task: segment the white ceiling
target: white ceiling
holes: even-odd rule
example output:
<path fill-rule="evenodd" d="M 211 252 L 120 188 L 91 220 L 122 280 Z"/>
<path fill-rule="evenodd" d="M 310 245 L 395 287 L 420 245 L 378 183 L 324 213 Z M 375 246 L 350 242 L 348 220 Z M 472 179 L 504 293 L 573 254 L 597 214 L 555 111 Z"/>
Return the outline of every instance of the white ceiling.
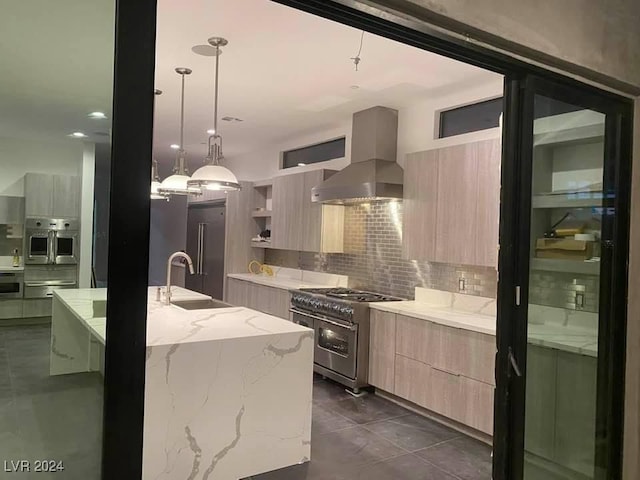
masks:
<path fill-rule="evenodd" d="M 194 165 L 205 151 L 206 130 L 212 126 L 213 81 L 213 57 L 200 57 L 191 52 L 191 46 L 205 43 L 210 36 L 225 36 L 230 42 L 221 58 L 220 85 L 220 115 L 242 118 L 242 123 L 220 123 L 225 153 L 229 158 L 282 140 L 344 123 L 355 111 L 376 105 L 399 108 L 425 96 L 442 94 L 462 87 L 496 79 L 495 74 L 373 35 L 365 33 L 359 72 L 350 61 L 359 48 L 360 31 L 265 0 L 158 0 L 158 14 L 156 84 L 164 93 L 156 100 L 155 155 L 163 163 L 171 163 L 175 155 L 168 145 L 179 142 L 179 76 L 173 71 L 178 65 L 193 68 L 193 74 L 187 78 L 185 144 Z M 0 57 L 2 61 L 0 80 L 0 136 L 72 142 L 66 135 L 77 130 L 85 131 L 93 141 L 102 141 L 111 121 L 87 119 L 86 114 L 98 109 L 110 115 L 112 86 L 114 0 L 56 0 L 54 9 L 49 0 L 12 0 L 0 16 Z"/>
<path fill-rule="evenodd" d="M 112 96 L 112 80 L 115 1 L 111 0 L 12 0 L 3 2 L 0 17 L 0 109 L 0 136 L 26 139 L 37 138 L 49 141 L 78 142 L 65 136 L 78 129 L 93 135 L 96 140 L 108 138 L 110 121 L 88 119 L 86 114 L 98 109 L 110 115 Z M 94 132 L 104 134 L 95 136 Z"/>
<path fill-rule="evenodd" d="M 156 86 L 164 92 L 157 100 L 156 111 L 155 154 L 160 161 L 171 161 L 175 156 L 169 144 L 179 143 L 179 104 L 180 76 L 173 71 L 178 65 L 192 68 L 193 72 L 186 80 L 186 101 L 185 144 L 193 166 L 205 152 L 206 130 L 212 126 L 214 57 L 200 57 L 191 51 L 192 46 L 205 43 L 210 36 L 222 36 L 230 40 L 220 59 L 220 117 L 229 116 L 244 119 L 242 123 L 219 122 L 219 130 L 224 139 L 224 153 L 227 158 L 301 134 L 343 123 L 353 112 L 376 105 L 400 108 L 430 93 L 439 94 L 464 84 L 471 85 L 496 79 L 495 74 L 371 34 L 365 33 L 360 65 L 357 73 L 351 59 L 358 51 L 361 31 L 266 0 L 159 0 L 157 41 Z"/>

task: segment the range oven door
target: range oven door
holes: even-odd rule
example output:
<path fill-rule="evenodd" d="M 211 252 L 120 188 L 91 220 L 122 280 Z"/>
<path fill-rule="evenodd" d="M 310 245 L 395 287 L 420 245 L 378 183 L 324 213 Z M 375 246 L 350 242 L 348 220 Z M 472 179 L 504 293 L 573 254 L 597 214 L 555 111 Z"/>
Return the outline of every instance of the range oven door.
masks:
<path fill-rule="evenodd" d="M 357 357 L 358 325 L 339 320 L 292 309 L 294 322 L 314 329 L 315 333 L 314 360 L 316 364 L 340 374 L 345 377 L 352 379 L 356 379 Z"/>

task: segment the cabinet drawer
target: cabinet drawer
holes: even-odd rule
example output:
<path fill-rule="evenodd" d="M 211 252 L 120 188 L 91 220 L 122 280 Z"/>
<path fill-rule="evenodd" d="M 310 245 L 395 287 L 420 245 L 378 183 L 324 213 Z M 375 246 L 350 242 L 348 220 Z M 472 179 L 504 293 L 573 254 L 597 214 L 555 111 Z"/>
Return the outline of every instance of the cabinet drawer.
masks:
<path fill-rule="evenodd" d="M 397 338 L 396 345 L 398 354 L 427 364 L 435 368 L 454 374 L 459 374 L 489 384 L 494 384 L 495 341 L 495 337 L 467 330 L 444 326 L 420 319 L 398 315 L 397 320 Z"/>
<path fill-rule="evenodd" d="M 496 348 L 495 337 L 477 332 L 438 325 L 433 326 L 434 334 L 433 357 L 432 366 L 482 382 L 493 385 L 495 384 L 495 372 L 494 368 Z"/>
<path fill-rule="evenodd" d="M 427 409 L 488 434 L 493 434 L 493 405 L 494 387 L 478 381 L 437 369 L 418 361 L 397 354 L 395 362 L 395 395 L 408 400 Z"/>
<path fill-rule="evenodd" d="M 4 300 L 0 300 L 0 319 L 7 319 L 22 318 L 23 314 L 23 300 L 19 299 L 11 300 L 13 299 L 8 299 Z"/>

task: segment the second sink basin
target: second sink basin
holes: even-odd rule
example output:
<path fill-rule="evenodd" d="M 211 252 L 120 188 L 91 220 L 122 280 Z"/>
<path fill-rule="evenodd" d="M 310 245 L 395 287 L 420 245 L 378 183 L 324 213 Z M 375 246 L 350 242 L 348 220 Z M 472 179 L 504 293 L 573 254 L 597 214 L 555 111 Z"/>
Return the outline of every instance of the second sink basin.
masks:
<path fill-rule="evenodd" d="M 230 308 L 234 306 L 226 303 L 219 300 L 211 299 L 206 299 L 204 300 L 192 300 L 178 301 L 170 302 L 176 306 L 188 310 L 216 309 L 217 308 Z"/>

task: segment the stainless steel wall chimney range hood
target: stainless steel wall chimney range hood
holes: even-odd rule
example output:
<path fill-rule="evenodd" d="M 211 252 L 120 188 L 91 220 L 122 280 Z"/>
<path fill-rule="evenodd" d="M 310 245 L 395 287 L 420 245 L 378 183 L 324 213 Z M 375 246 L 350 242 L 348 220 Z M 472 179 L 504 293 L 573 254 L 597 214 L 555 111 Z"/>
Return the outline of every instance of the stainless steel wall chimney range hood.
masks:
<path fill-rule="evenodd" d="M 351 141 L 351 164 L 322 183 L 312 189 L 312 202 L 335 204 L 344 204 L 365 202 L 373 200 L 392 199 L 403 199 L 403 170 L 396 162 L 397 150 L 398 110 L 377 106 L 354 114 Z"/>

